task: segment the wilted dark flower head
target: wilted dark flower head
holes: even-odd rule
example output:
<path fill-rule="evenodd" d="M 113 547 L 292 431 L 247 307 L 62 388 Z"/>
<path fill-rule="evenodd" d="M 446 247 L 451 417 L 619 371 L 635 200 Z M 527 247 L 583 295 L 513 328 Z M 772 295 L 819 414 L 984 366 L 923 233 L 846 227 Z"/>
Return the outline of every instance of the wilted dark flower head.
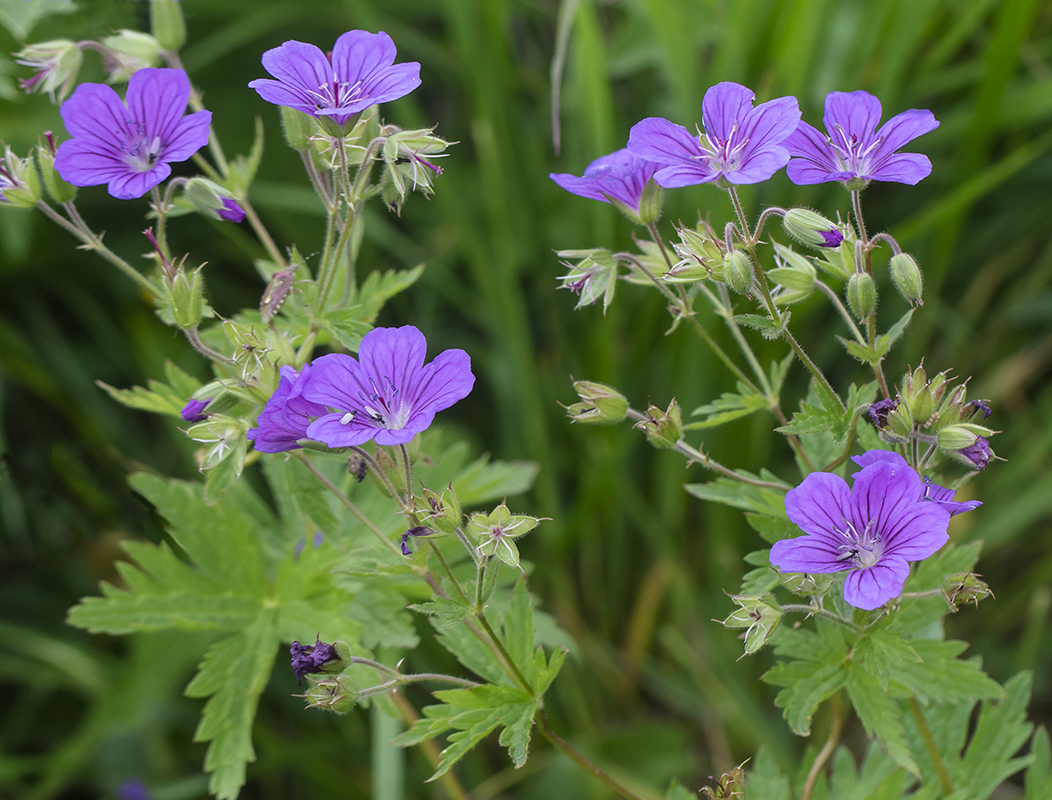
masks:
<path fill-rule="evenodd" d="M 870 405 L 868 412 L 871 421 L 875 427 L 882 429 L 887 425 L 889 414 L 897 408 L 900 401 L 896 398 L 886 398 Z"/>
<path fill-rule="evenodd" d="M 319 672 L 326 663 L 340 658 L 334 645 L 324 643 L 319 638 L 313 646 L 307 645 L 301 645 L 298 641 L 294 641 L 290 647 L 291 665 L 297 677 L 298 683 L 302 683 L 302 678 L 308 674 Z"/>

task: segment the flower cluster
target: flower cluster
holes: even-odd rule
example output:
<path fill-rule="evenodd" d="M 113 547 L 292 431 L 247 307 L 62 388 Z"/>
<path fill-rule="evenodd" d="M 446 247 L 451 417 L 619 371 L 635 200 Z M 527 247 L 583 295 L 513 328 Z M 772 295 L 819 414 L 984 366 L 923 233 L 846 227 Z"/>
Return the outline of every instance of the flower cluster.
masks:
<path fill-rule="evenodd" d="M 904 145 L 939 126 L 930 110 L 911 110 L 898 114 L 877 130 L 882 111 L 878 98 L 864 91 L 830 93 L 826 99 L 824 122 L 828 136 L 802 120 L 796 97 L 782 97 L 754 106 L 755 94 L 745 86 L 725 81 L 708 89 L 702 103 L 702 127 L 693 135 L 687 128 L 660 117 L 646 118 L 632 127 L 626 148 L 592 162 L 581 177 L 554 173 L 549 176 L 562 187 L 575 194 L 638 209 L 644 186 L 652 178 L 665 189 L 710 183 L 725 187 L 766 181 L 785 166 L 790 180 L 800 185 L 837 181 L 852 189 L 861 189 L 871 180 L 915 184 L 931 173 L 931 163 L 924 155 L 896 152 Z"/>
<path fill-rule="evenodd" d="M 909 571 L 908 562 L 922 560 L 937 552 L 948 540 L 947 528 L 951 516 L 977 508 L 979 501 L 962 502 L 954 500 L 954 492 L 922 478 L 900 455 L 891 451 L 873 450 L 853 459 L 861 468 L 853 477 L 853 488 L 837 475 L 823 472 L 812 473 L 784 498 L 789 519 L 804 531 L 804 536 L 774 543 L 769 560 L 782 571 L 816 574 L 847 572 L 843 591 L 845 600 L 857 608 L 872 610 L 900 595 Z"/>
<path fill-rule="evenodd" d="M 357 446 L 372 440 L 381 445 L 405 444 L 429 427 L 436 413 L 449 407 L 469 394 L 474 382 L 468 354 L 458 349 L 447 350 L 425 365 L 426 341 L 422 333 L 412 325 L 398 328 L 376 328 L 363 337 L 356 358 L 338 353 L 322 356 L 298 372 L 291 367 L 282 366 L 280 384 L 248 434 L 258 451 L 272 453 L 296 449 L 300 440 L 312 440 L 334 448 Z"/>

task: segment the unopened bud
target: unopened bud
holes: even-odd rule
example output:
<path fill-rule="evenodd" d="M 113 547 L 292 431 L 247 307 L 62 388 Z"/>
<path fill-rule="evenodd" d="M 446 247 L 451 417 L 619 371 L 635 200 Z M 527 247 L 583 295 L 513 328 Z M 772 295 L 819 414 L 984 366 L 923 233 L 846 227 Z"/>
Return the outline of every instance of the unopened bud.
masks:
<path fill-rule="evenodd" d="M 203 318 L 203 283 L 199 269 L 193 271 L 188 274 L 185 270 L 180 269 L 168 287 L 172 314 L 176 325 L 185 330 L 196 329 Z"/>
<path fill-rule="evenodd" d="M 630 220 L 646 225 L 657 221 L 661 215 L 664 189 L 651 177 L 644 186 L 639 202 L 638 211 L 634 216 L 623 211 Z M 627 211 L 633 210 L 626 206 Z"/>
<path fill-rule="evenodd" d="M 948 576 L 944 585 L 944 590 L 949 601 L 954 607 L 958 607 L 968 602 L 973 602 L 977 607 L 980 600 L 994 596 L 988 584 L 982 580 L 980 575 L 973 573 L 960 573 Z"/>
<path fill-rule="evenodd" d="M 123 29 L 116 34 L 102 39 L 101 43 L 106 49 L 104 53 L 108 75 L 107 79 L 110 83 L 125 82 L 137 71 L 144 68 L 153 67 L 160 63 L 161 46 L 154 36 L 139 31 Z"/>
<path fill-rule="evenodd" d="M 922 298 L 922 288 L 923 282 L 922 275 L 916 262 L 910 255 L 903 253 L 898 253 L 891 258 L 889 268 L 893 283 L 904 298 L 912 304 L 923 305 Z"/>
<path fill-rule="evenodd" d="M 875 284 L 870 274 L 857 272 L 852 274 L 848 281 L 846 294 L 849 307 L 860 321 L 867 319 L 875 310 L 877 296 Z"/>
<path fill-rule="evenodd" d="M 635 424 L 635 428 L 644 431 L 649 442 L 655 447 L 665 449 L 674 447 L 682 438 L 683 430 L 681 410 L 677 402 L 673 398 L 666 411 L 652 405 L 648 408 L 645 418 Z"/>
<path fill-rule="evenodd" d="M 567 414 L 573 422 L 579 422 L 589 424 L 612 424 L 620 422 L 625 419 L 629 405 L 627 398 L 611 387 L 591 381 L 575 381 L 573 387 L 582 401 L 567 407 Z"/>
<path fill-rule="evenodd" d="M 724 273 L 726 282 L 731 289 L 741 294 L 751 294 L 753 286 L 753 269 L 752 264 L 747 254 L 739 250 L 733 250 L 728 253 L 724 260 Z"/>
<path fill-rule="evenodd" d="M 840 230 L 832 221 L 817 213 L 808 209 L 800 208 L 790 208 L 782 219 L 784 229 L 791 237 L 802 244 L 816 249 L 827 248 L 838 248 L 844 240 L 844 236 Z"/>
<path fill-rule="evenodd" d="M 455 492 L 451 484 L 440 494 L 426 487 L 422 493 L 422 498 L 429 511 L 426 518 L 429 523 L 444 533 L 451 534 L 460 526 L 463 520 L 461 509 Z"/>
<path fill-rule="evenodd" d="M 309 687 L 303 696 L 307 701 L 307 707 L 325 710 L 340 714 L 348 713 L 358 704 L 360 693 L 348 676 L 341 675 L 335 678 L 326 678 L 321 680 L 309 679 Z"/>
<path fill-rule="evenodd" d="M 313 118 L 302 112 L 286 106 L 281 106 L 281 114 L 282 130 L 287 144 L 293 149 L 299 152 L 303 152 L 311 148 L 311 137 L 317 132 L 317 127 Z"/>
<path fill-rule="evenodd" d="M 949 456 L 971 468 L 980 471 L 984 470 L 994 455 L 987 439 L 982 436 L 978 436 L 973 444 L 953 452 L 946 452 Z"/>
<path fill-rule="evenodd" d="M 150 8 L 151 32 L 163 50 L 174 52 L 178 51 L 186 41 L 186 29 L 182 10 L 177 0 L 151 0 L 149 4 Z"/>
<path fill-rule="evenodd" d="M 56 203 L 64 203 L 72 201 L 76 197 L 77 188 L 63 179 L 54 167 L 55 159 L 55 151 L 50 132 L 46 132 L 48 144 L 39 144 L 36 150 L 36 158 L 48 193 Z"/>
<path fill-rule="evenodd" d="M 937 434 L 938 445 L 940 449 L 945 451 L 958 450 L 970 447 L 975 444 L 979 437 L 977 434 L 960 425 L 949 425 L 939 430 Z"/>
<path fill-rule="evenodd" d="M 183 196 L 199 213 L 212 218 L 239 223 L 245 218 L 245 212 L 230 192 L 212 181 L 205 178 L 196 177 L 191 179 L 184 185 Z"/>

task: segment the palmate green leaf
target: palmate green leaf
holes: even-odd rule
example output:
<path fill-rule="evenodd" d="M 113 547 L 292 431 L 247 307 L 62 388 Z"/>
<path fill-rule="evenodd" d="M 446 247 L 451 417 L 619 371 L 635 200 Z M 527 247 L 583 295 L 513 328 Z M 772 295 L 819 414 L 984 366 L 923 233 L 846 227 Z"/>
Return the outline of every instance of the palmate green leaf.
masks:
<path fill-rule="evenodd" d="M 867 750 L 861 768 L 856 772 L 855 759 L 846 747 L 839 747 L 833 760 L 829 796 L 838 800 L 901 800 L 906 775 L 886 753 L 879 743 L 873 741 Z"/>
<path fill-rule="evenodd" d="M 359 306 L 359 319 L 372 323 L 387 300 L 408 288 L 419 279 L 426 267 L 423 263 L 409 270 L 390 270 L 385 272 L 375 271 L 370 274 L 354 294 L 351 302 Z"/>
<path fill-rule="evenodd" d="M 517 581 L 510 605 L 504 615 L 502 622 L 504 642 L 510 656 L 530 684 L 535 685 L 537 676 L 537 668 L 534 656 L 535 645 L 534 640 L 533 605 L 524 577 Z"/>
<path fill-rule="evenodd" d="M 748 523 L 761 537 L 765 541 L 772 544 L 777 541 L 791 537 L 799 533 L 799 528 L 789 520 L 786 515 L 774 516 L 755 513 L 746 513 L 745 518 Z"/>
<path fill-rule="evenodd" d="M 801 736 L 810 735 L 811 719 L 818 705 L 843 686 L 847 677 L 847 672 L 844 663 L 824 664 L 812 661 L 794 661 L 777 664 L 762 677 L 764 681 L 773 685 L 786 687 L 776 696 L 775 705 L 783 709 L 784 716 L 794 733 Z"/>
<path fill-rule="evenodd" d="M 955 786 L 968 787 L 970 797 L 987 798 L 1000 783 L 1029 764 L 1033 756 L 1014 757 L 1029 737 L 1034 727 L 1026 718 L 1026 708 L 1030 698 L 1032 675 L 1028 672 L 1020 672 L 1005 684 L 1006 698 L 1000 702 L 984 701 L 974 733 L 954 778 Z"/>
<path fill-rule="evenodd" d="M 689 493 L 698 498 L 765 515 L 786 519 L 784 508 L 784 492 L 764 487 L 759 487 L 727 478 L 720 478 L 703 484 L 689 484 L 684 487 Z M 745 477 L 777 483 L 778 478 L 765 469 L 758 476 L 743 470 L 736 470 L 737 473 Z M 786 491 L 792 487 L 786 486 Z"/>
<path fill-rule="evenodd" d="M 205 770 L 212 773 L 209 784 L 209 791 L 222 800 L 236 798 L 245 779 L 246 763 L 256 760 L 251 741 L 251 732 L 259 697 L 269 679 L 278 642 L 276 635 L 276 610 L 268 609 L 260 612 L 251 624 L 238 634 L 220 641 L 210 648 L 195 677 L 186 689 L 187 696 L 198 698 L 209 697 L 193 740 L 210 743 L 205 761 Z"/>
<path fill-rule="evenodd" d="M 876 677 L 883 691 L 887 691 L 890 677 L 894 673 L 897 677 L 902 665 L 912 665 L 922 661 L 921 657 L 910 643 L 905 640 L 901 634 L 883 629 L 870 632 L 860 639 L 854 650 L 854 657 L 868 672 Z"/>
<path fill-rule="evenodd" d="M 441 627 L 439 618 L 432 616 L 428 619 L 437 630 L 436 640 L 464 666 L 491 683 L 506 683 L 508 679 L 500 662 L 493 650 L 463 624 Z"/>
<path fill-rule="evenodd" d="M 900 659 L 890 664 L 889 673 L 892 679 L 906 686 L 924 702 L 955 703 L 970 699 L 1003 699 L 1004 689 L 984 673 L 976 661 L 963 661 L 956 657 L 968 647 L 966 642 L 952 640 L 944 641 L 924 639 L 914 639 L 911 647 L 916 657 L 910 660 Z M 887 638 L 892 640 L 898 638 L 898 634 L 887 632 Z"/>
<path fill-rule="evenodd" d="M 130 389 L 119 389 L 101 381 L 95 381 L 97 385 L 118 402 L 130 408 L 181 418 L 181 409 L 189 399 L 189 394 L 181 394 L 167 384 L 154 380 L 148 380 L 148 388 L 135 386 Z"/>
<path fill-rule="evenodd" d="M 855 663 L 847 667 L 846 689 L 854 708 L 868 735 L 879 738 L 895 762 L 919 778 L 920 771 L 910 751 L 902 721 L 903 713 L 896 701 L 882 688 L 876 677 Z"/>
<path fill-rule="evenodd" d="M 720 398 L 708 404 L 698 407 L 691 412 L 691 416 L 701 416 L 706 418 L 700 421 L 688 423 L 683 426 L 684 430 L 701 429 L 716 427 L 752 414 L 767 407 L 767 401 L 763 396 L 755 394 L 722 393 Z"/>
<path fill-rule="evenodd" d="M 483 455 L 460 472 L 453 482 L 454 490 L 462 507 L 468 507 L 498 499 L 502 497 L 521 494 L 531 489 L 539 468 L 535 462 L 523 461 L 499 461 L 490 462 L 488 455 Z"/>

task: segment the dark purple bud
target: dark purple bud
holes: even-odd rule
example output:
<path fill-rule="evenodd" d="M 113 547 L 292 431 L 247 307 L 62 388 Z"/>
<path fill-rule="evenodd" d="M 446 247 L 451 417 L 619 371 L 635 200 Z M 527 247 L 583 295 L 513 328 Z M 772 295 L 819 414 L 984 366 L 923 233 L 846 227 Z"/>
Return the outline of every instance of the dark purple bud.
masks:
<path fill-rule="evenodd" d="M 297 677 L 298 683 L 302 684 L 302 677 L 308 674 L 319 672 L 325 664 L 340 658 L 334 645 L 323 643 L 319 638 L 313 646 L 307 645 L 301 645 L 298 641 L 294 641 L 290 647 L 291 665 Z"/>
<path fill-rule="evenodd" d="M 964 460 L 972 465 L 975 470 L 984 470 L 989 462 L 991 455 L 991 450 L 988 442 L 984 437 L 978 436 L 974 444 L 958 451 L 958 455 Z"/>
<path fill-rule="evenodd" d="M 239 223 L 243 221 L 246 215 L 244 211 L 237 201 L 232 198 L 221 197 L 222 208 L 216 210 L 216 212 L 221 219 L 232 222 Z"/>
<path fill-rule="evenodd" d="M 976 399 L 966 404 L 962 410 L 962 418 L 966 419 L 972 417 L 981 410 L 984 419 L 989 417 L 992 411 L 986 402 L 980 399 Z"/>
<path fill-rule="evenodd" d="M 413 553 L 408 546 L 408 537 L 416 537 L 427 536 L 431 534 L 431 529 L 425 526 L 418 526 L 410 529 L 403 533 L 401 539 L 401 548 L 403 555 L 408 556 Z"/>
<path fill-rule="evenodd" d="M 887 426 L 889 414 L 899 406 L 899 400 L 896 398 L 888 398 L 871 404 L 868 411 L 870 419 L 873 425 L 879 429 L 883 429 Z"/>
<path fill-rule="evenodd" d="M 208 417 L 204 412 L 210 401 L 208 400 L 200 400 L 191 398 L 181 410 L 181 416 L 185 421 L 195 423 L 204 421 Z"/>
<path fill-rule="evenodd" d="M 839 229 L 834 228 L 829 230 L 823 230 L 819 232 L 824 241 L 823 247 L 835 248 L 840 246 L 844 239 L 843 235 Z"/>

